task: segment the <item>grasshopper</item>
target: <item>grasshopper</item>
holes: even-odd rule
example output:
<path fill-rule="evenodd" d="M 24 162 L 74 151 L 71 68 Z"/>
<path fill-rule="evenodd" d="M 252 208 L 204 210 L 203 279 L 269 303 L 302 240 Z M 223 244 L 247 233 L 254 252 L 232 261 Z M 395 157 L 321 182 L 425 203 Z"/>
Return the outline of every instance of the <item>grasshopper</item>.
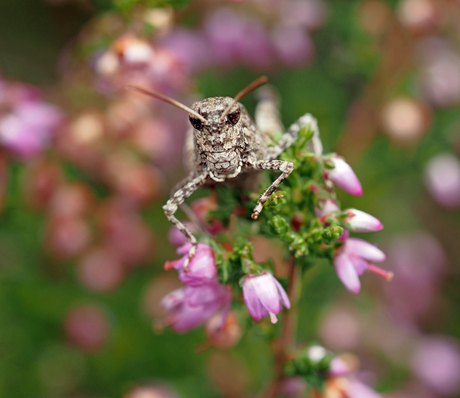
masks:
<path fill-rule="evenodd" d="M 279 155 L 295 141 L 302 126 L 309 126 L 314 132 L 308 148 L 319 155 L 323 152 L 316 119 L 307 113 L 290 126 L 275 146 L 270 146 L 272 133 L 284 130 L 280 121 L 276 97 L 270 89 L 264 91 L 257 106 L 254 123 L 243 105 L 239 101 L 247 94 L 268 81 L 266 77 L 262 76 L 247 86 L 234 97 L 213 97 L 194 102 L 190 108 L 164 95 L 136 86 L 127 86 L 133 90 L 157 98 L 188 112 L 192 128 L 189 134 L 191 145 L 188 146 L 186 161 L 189 171 L 189 175 L 176 185 L 175 192 L 163 207 L 167 218 L 184 234 L 191 243 L 191 247 L 184 265 L 184 270 L 196 252 L 197 239 L 185 225 L 175 217 L 176 211 L 197 189 L 208 184 L 223 183 L 245 174 L 261 170 L 273 170 L 282 173 L 259 198 L 251 216 L 256 221 L 264 205 L 292 171 L 294 167 L 293 163 L 276 159 Z"/>

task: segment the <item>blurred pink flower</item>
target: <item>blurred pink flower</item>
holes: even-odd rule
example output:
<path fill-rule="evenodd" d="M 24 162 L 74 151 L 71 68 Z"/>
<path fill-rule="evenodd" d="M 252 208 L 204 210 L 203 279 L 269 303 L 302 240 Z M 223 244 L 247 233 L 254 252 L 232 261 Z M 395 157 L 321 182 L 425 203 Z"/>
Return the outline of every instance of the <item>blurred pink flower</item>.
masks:
<path fill-rule="evenodd" d="M 64 328 L 67 339 L 74 345 L 84 351 L 91 352 L 95 352 L 103 348 L 108 339 L 110 331 L 110 326 L 107 318 L 107 314 L 97 306 L 92 304 L 83 304 L 75 307 L 70 310 L 66 316 L 64 322 Z"/>
<path fill-rule="evenodd" d="M 423 338 L 417 345 L 416 349 L 411 358 L 411 364 L 413 372 L 429 387 L 434 391 L 439 394 L 451 396 L 457 396 L 460 391 L 460 347 L 458 343 L 452 339 L 443 336 Z"/>
<path fill-rule="evenodd" d="M 273 50 L 266 31 L 261 22 L 257 20 L 238 13 L 228 8 L 220 8 L 207 16 L 204 22 L 204 29 L 211 49 L 218 63 L 224 66 L 232 66 L 239 63 L 258 68 L 265 68 L 269 66 L 272 60 L 273 54 Z"/>
<path fill-rule="evenodd" d="M 285 0 L 282 4 L 280 19 L 282 20 L 284 24 L 292 26 L 299 26 L 311 30 L 315 30 L 321 27 L 324 23 L 327 17 L 328 11 L 328 7 L 326 2 L 321 0 Z"/>
<path fill-rule="evenodd" d="M 102 293 L 107 293 L 117 288 L 123 280 L 125 276 L 125 270 L 121 261 L 109 250 L 101 247 L 99 248 L 95 248 L 86 253 L 83 258 L 79 261 L 77 273 L 80 283 L 86 288 L 90 290 Z"/>
<path fill-rule="evenodd" d="M 370 387 L 361 381 L 356 373 L 356 362 L 359 360 L 348 353 L 349 360 L 352 362 L 349 363 L 340 357 L 336 357 L 331 361 L 324 396 L 329 397 L 363 398 L 381 398 L 381 395 L 376 392 Z"/>
<path fill-rule="evenodd" d="M 350 368 L 348 364 L 340 357 L 335 357 L 335 358 L 331 360 L 329 367 L 328 375 L 332 377 L 338 377 L 345 376 L 349 374 L 350 374 Z"/>
<path fill-rule="evenodd" d="M 10 112 L 0 118 L 0 141 L 6 148 L 19 155 L 25 157 L 29 157 L 40 154 L 47 146 L 50 142 L 56 130 L 62 122 L 63 116 L 57 107 L 38 100 L 36 101 L 22 101 L 18 104 L 14 104 Z"/>
<path fill-rule="evenodd" d="M 283 380 L 280 387 L 280 392 L 284 398 L 285 397 L 293 398 L 300 397 L 306 391 L 307 387 L 306 381 L 303 377 L 299 376 L 290 377 Z"/>
<path fill-rule="evenodd" d="M 444 38 L 438 37 L 428 37 L 420 42 L 419 48 L 420 70 L 421 70 L 419 84 L 422 92 L 428 101 L 435 105 L 442 106 L 452 106 L 460 103 L 460 56 L 457 52 L 453 43 Z"/>
<path fill-rule="evenodd" d="M 210 66 L 214 60 L 210 51 L 209 48 L 206 36 L 202 33 L 198 31 L 189 29 L 176 28 L 164 37 L 160 39 L 159 44 L 162 48 L 170 52 L 191 72 L 196 72 Z"/>
<path fill-rule="evenodd" d="M 336 185 L 340 188 L 349 193 L 355 196 L 361 196 L 363 192 L 362 187 L 356 175 L 350 166 L 339 156 L 335 156 L 329 159 L 333 163 L 334 167 L 333 169 L 325 169 L 325 177 L 330 180 Z"/>
<path fill-rule="evenodd" d="M 217 279 L 215 282 L 206 284 L 196 287 L 189 286 L 175 290 L 164 297 L 161 302 L 162 308 L 169 313 L 165 320 L 165 324 L 171 327 L 175 332 L 180 333 L 186 332 L 202 324 L 218 311 L 222 309 L 226 315 L 230 307 L 231 299 L 231 288 L 227 286 L 218 284 Z M 225 315 L 223 315 L 223 319 L 225 319 Z"/>
<path fill-rule="evenodd" d="M 347 398 L 381 398 L 381 395 L 376 392 L 371 388 L 358 380 L 354 379 L 350 379 L 345 389 L 346 390 Z"/>
<path fill-rule="evenodd" d="M 387 263 L 391 264 L 397 276 L 391 284 L 386 284 L 384 288 L 385 300 L 391 311 L 393 318 L 397 319 L 398 323 L 415 321 L 429 310 L 440 287 L 441 278 L 446 264 L 446 256 L 442 247 L 434 237 L 422 230 L 409 235 L 396 237 L 386 245 L 386 251 L 388 255 Z"/>
<path fill-rule="evenodd" d="M 448 153 L 443 153 L 432 158 L 427 164 L 425 172 L 425 183 L 427 188 L 437 203 L 447 208 L 454 208 L 460 206 L 460 160 L 455 156 Z"/>
<path fill-rule="evenodd" d="M 290 67 L 299 67 L 312 62 L 315 55 L 314 45 L 309 33 L 303 28 L 289 25 L 283 25 L 276 27 L 272 33 L 272 41 L 278 57 L 282 63 Z"/>
<path fill-rule="evenodd" d="M 246 275 L 243 286 L 243 295 L 246 306 L 251 316 L 258 321 L 263 317 L 270 316 L 271 322 L 276 324 L 277 320 L 276 315 L 280 312 L 283 306 L 288 309 L 290 308 L 290 302 L 286 293 L 281 285 L 274 276 L 267 272 L 257 276 Z"/>
<path fill-rule="evenodd" d="M 385 254 L 375 246 L 363 240 L 356 238 L 348 238 L 343 246 L 337 250 L 333 263 L 338 277 L 349 291 L 355 294 L 359 292 L 361 287 L 359 278 L 364 272 L 369 271 L 373 272 L 383 277 L 388 280 L 392 279 L 393 275 L 391 272 L 387 272 L 376 266 L 371 262 L 380 262 L 385 260 Z"/>

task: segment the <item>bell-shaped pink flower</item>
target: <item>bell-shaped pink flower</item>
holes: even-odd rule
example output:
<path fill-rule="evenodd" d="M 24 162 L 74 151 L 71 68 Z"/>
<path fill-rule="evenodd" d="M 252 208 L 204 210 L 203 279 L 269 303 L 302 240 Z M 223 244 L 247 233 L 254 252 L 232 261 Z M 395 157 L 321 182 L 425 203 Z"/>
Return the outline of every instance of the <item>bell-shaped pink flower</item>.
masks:
<path fill-rule="evenodd" d="M 171 292 L 162 299 L 161 304 L 164 309 L 170 313 L 165 320 L 165 324 L 171 327 L 175 332 L 181 333 L 186 332 L 202 324 L 218 311 L 222 309 L 224 313 L 222 317 L 224 320 L 230 306 L 232 296 L 230 287 L 222 285 L 216 282 L 197 287 L 186 287 L 175 290 Z"/>
<path fill-rule="evenodd" d="M 345 220 L 345 223 L 349 225 L 351 231 L 356 232 L 375 232 L 379 231 L 383 229 L 383 225 L 378 219 L 371 215 L 362 211 L 355 209 L 349 209 L 345 211 L 347 211 L 349 215 Z"/>
<path fill-rule="evenodd" d="M 188 243 L 178 249 L 179 254 L 183 255 L 182 259 L 170 262 L 166 262 L 165 269 L 168 270 L 174 267 L 179 273 L 179 280 L 189 286 L 194 287 L 213 282 L 217 280 L 217 268 L 215 262 L 214 250 L 209 246 L 205 244 L 199 243 L 195 254 L 189 263 L 186 270 L 184 268 L 184 264 L 192 244 Z"/>
<path fill-rule="evenodd" d="M 329 159 L 334 165 L 334 169 L 326 169 L 325 173 L 325 177 L 332 181 L 336 185 L 340 188 L 349 193 L 355 196 L 361 196 L 363 192 L 362 187 L 356 175 L 350 166 L 339 156 L 335 156 Z"/>
<path fill-rule="evenodd" d="M 385 254 L 379 249 L 373 245 L 363 240 L 356 238 L 348 238 L 345 243 L 336 253 L 333 263 L 337 274 L 339 278 L 348 290 L 353 293 L 358 293 L 361 287 L 359 277 L 366 271 L 371 271 L 383 277 L 388 280 L 392 280 L 393 272 L 388 272 L 374 265 L 373 262 L 381 262 L 385 260 Z"/>
<path fill-rule="evenodd" d="M 276 315 L 280 312 L 283 306 L 288 309 L 290 308 L 290 302 L 286 293 L 281 285 L 274 276 L 267 272 L 257 276 L 247 275 L 243 285 L 243 295 L 246 306 L 251 316 L 258 321 L 263 317 L 270 316 L 271 322 L 276 324 L 277 320 Z"/>

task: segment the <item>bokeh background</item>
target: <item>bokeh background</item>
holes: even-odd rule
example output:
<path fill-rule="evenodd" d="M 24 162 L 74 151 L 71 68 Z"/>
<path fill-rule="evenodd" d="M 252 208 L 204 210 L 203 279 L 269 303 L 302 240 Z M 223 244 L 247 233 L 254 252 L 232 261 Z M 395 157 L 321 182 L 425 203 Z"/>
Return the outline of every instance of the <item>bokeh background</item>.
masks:
<path fill-rule="evenodd" d="M 316 267 L 305 277 L 298 326 L 298 341 L 317 342 L 336 352 L 352 352 L 359 360 L 363 378 L 387 398 L 460 397 L 460 273 L 459 215 L 460 195 L 460 2 L 455 0 L 257 0 L 235 1 L 201 0 L 1 0 L 0 11 L 0 397 L 122 397 L 126 398 L 252 396 L 269 380 L 271 365 L 269 349 L 255 326 L 250 325 L 231 351 L 207 347 L 203 327 L 181 336 L 158 326 L 163 314 L 158 304 L 163 295 L 178 286 L 177 277 L 162 270 L 164 262 L 178 257 L 168 239 L 169 225 L 161 209 L 175 183 L 183 176 L 182 146 L 187 124 L 186 113 L 163 103 L 125 91 L 125 85 L 132 82 L 164 93 L 189 104 L 202 97 L 232 95 L 261 74 L 266 74 L 279 95 L 282 119 L 287 126 L 307 111 L 317 117 L 326 151 L 339 153 L 351 164 L 363 184 L 364 196 L 357 198 L 340 195 L 344 207 L 355 207 L 377 216 L 386 228 L 369 238 L 388 254 L 384 267 L 396 274 L 391 284 L 369 274 L 363 278 L 364 289 L 357 297 L 345 291 L 331 267 Z M 255 104 L 254 94 L 242 100 L 252 114 Z"/>

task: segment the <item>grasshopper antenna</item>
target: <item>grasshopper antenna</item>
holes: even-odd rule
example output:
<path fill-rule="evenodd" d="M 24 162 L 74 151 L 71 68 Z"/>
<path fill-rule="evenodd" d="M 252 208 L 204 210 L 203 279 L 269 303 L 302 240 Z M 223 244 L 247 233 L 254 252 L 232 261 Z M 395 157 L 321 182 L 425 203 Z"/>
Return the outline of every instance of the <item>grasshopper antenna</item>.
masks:
<path fill-rule="evenodd" d="M 221 123 L 222 122 L 235 104 L 246 95 L 257 88 L 267 83 L 269 81 L 268 80 L 267 76 L 261 76 L 246 87 L 238 93 L 235 97 L 233 102 L 225 109 L 220 118 Z"/>
<path fill-rule="evenodd" d="M 131 90 L 136 91 L 149 96 L 159 99 L 172 105 L 187 112 L 200 120 L 206 124 L 207 120 L 201 115 L 185 105 L 171 98 L 156 92 L 148 90 L 144 88 L 138 86 L 132 85 L 127 85 L 126 88 Z"/>

